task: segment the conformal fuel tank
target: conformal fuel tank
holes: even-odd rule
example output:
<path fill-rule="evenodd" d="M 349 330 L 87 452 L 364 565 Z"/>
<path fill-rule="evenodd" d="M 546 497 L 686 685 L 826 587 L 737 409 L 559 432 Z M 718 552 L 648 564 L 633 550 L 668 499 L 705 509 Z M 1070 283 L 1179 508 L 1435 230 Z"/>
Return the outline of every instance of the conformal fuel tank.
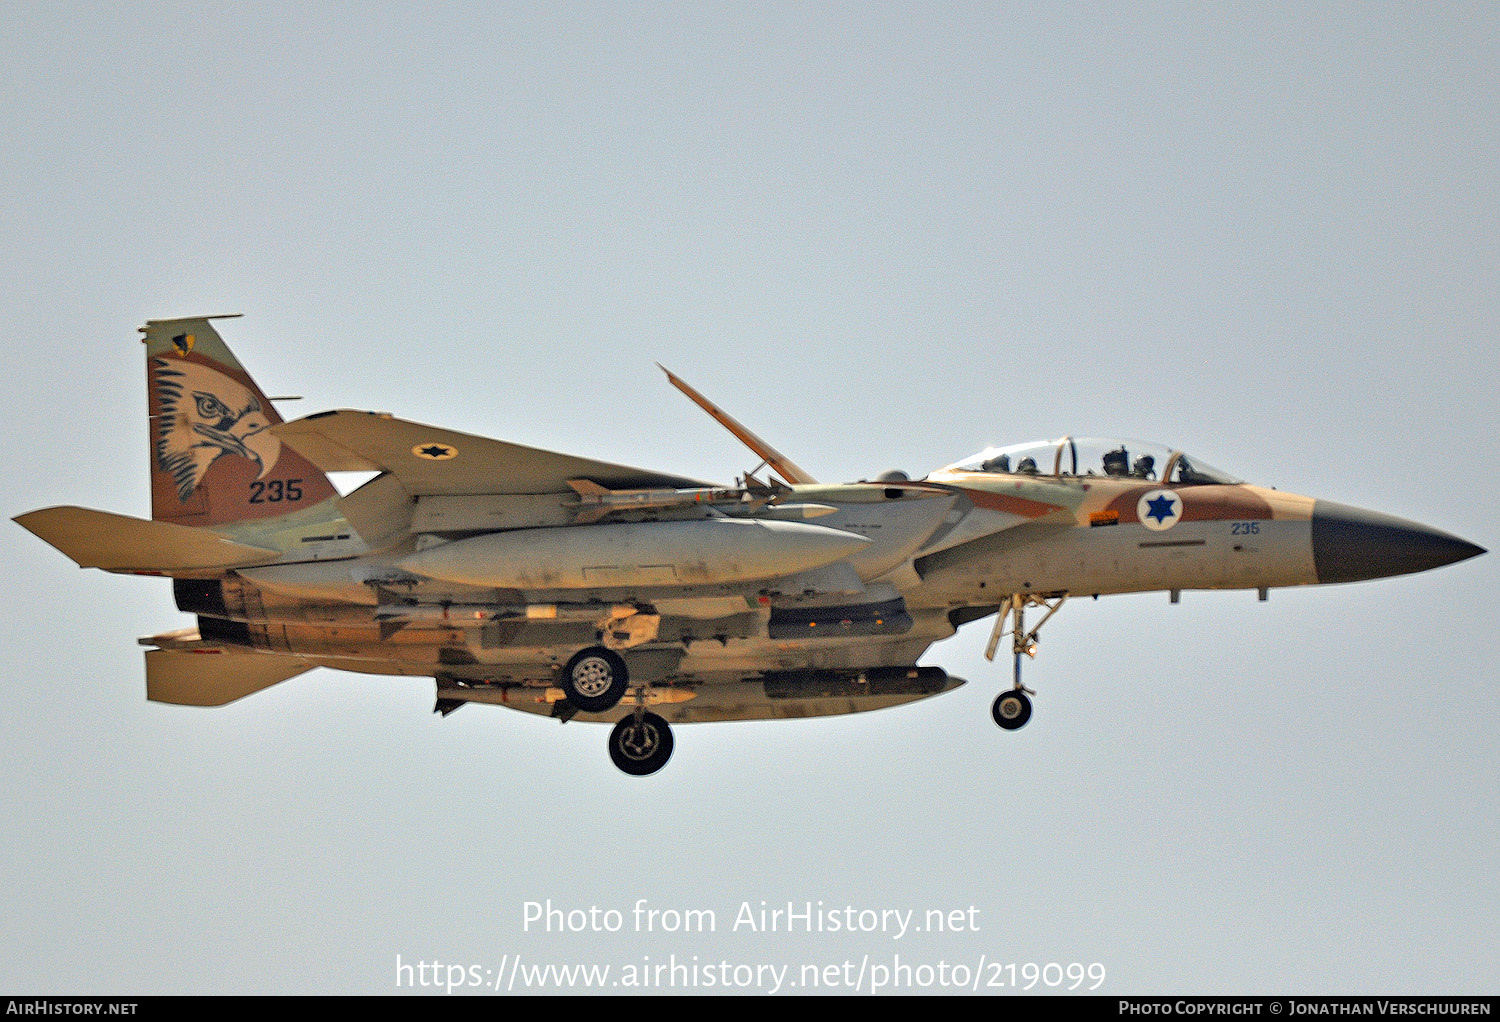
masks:
<path fill-rule="evenodd" d="M 702 520 L 538 528 L 492 533 L 454 541 L 413 554 L 399 563 L 403 569 L 432 578 L 469 585 L 525 589 L 555 589 L 724 584 L 770 578 L 813 569 L 842 559 L 869 545 L 866 538 L 830 528 L 800 522 L 715 518 Z"/>

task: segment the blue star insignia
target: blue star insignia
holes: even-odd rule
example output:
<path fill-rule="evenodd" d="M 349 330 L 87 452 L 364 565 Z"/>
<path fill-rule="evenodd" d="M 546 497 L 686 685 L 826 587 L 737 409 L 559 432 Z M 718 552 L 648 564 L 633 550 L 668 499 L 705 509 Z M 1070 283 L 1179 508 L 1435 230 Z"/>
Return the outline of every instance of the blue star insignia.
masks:
<path fill-rule="evenodd" d="M 1163 494 L 1151 500 L 1147 501 L 1148 511 L 1146 516 L 1156 520 L 1161 523 L 1174 516 L 1174 507 L 1176 500 Z"/>

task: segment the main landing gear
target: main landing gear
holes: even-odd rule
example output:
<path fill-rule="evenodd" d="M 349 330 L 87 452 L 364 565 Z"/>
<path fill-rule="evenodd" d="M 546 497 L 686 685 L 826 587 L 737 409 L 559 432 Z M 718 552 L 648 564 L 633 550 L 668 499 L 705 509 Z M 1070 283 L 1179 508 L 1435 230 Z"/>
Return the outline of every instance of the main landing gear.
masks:
<path fill-rule="evenodd" d="M 591 713 L 603 713 L 614 707 L 626 693 L 628 685 L 628 671 L 622 656 L 600 645 L 581 650 L 568 661 L 561 674 L 560 685 L 568 700 L 581 711 Z"/>
<path fill-rule="evenodd" d="M 612 650 L 599 645 L 580 650 L 565 665 L 558 680 L 567 701 L 580 711 L 590 713 L 605 713 L 619 704 L 629 690 L 629 671 L 623 658 Z M 645 686 L 636 686 L 634 708 L 614 726 L 609 739 L 609 754 L 617 767 L 628 774 L 639 776 L 649 775 L 661 769 L 672 755 L 674 741 L 668 722 L 659 715 L 646 710 L 647 695 Z"/>
<path fill-rule="evenodd" d="M 609 752 L 614 764 L 625 773 L 637 776 L 649 775 L 661 769 L 669 759 L 673 750 L 674 741 L 668 722 L 659 715 L 646 711 L 643 703 L 638 703 L 633 712 L 620 720 L 612 730 L 609 740 Z"/>
<path fill-rule="evenodd" d="M 992 717 L 998 726 L 1006 730 L 1016 730 L 1025 725 L 1032 717 L 1032 704 L 1030 698 L 1036 692 L 1025 687 L 1021 680 L 1022 655 L 1034 658 L 1039 630 L 1066 602 L 1067 594 L 1063 593 L 1051 598 L 1035 594 L 1013 594 L 1000 612 L 985 651 L 986 659 L 993 661 L 1001 638 L 1007 633 L 1006 626 L 1008 620 L 1013 623 L 1009 632 L 1013 637 L 1014 675 L 1013 689 L 1000 693 L 992 705 Z M 1027 630 L 1025 624 L 1025 609 L 1028 605 L 1046 608 L 1047 612 L 1034 628 Z"/>

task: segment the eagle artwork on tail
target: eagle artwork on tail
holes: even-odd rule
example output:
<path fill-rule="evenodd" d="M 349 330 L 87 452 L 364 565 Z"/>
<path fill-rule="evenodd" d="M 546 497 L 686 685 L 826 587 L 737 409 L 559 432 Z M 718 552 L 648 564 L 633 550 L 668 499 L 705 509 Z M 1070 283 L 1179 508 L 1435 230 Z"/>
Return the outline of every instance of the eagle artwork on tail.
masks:
<path fill-rule="evenodd" d="M 185 503 L 200 484 L 212 463 L 227 453 L 244 457 L 258 463 L 262 480 L 275 467 L 281 453 L 281 441 L 268 430 L 273 423 L 262 407 L 260 399 L 247 387 L 225 375 L 195 362 L 154 358 L 161 410 L 155 447 L 158 464 L 175 482 L 179 499 Z"/>

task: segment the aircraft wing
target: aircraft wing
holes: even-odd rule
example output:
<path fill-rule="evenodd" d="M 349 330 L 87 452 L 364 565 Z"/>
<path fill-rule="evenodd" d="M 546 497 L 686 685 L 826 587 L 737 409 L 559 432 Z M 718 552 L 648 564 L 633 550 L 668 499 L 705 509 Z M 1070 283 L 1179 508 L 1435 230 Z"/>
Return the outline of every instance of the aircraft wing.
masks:
<path fill-rule="evenodd" d="M 386 414 L 352 410 L 339 410 L 317 414 L 272 427 L 272 432 L 324 471 L 382 471 L 392 474 L 409 495 L 520 494 L 572 492 L 567 480 L 586 479 L 612 489 L 677 488 L 711 487 L 715 483 L 567 455 L 402 420 Z"/>

